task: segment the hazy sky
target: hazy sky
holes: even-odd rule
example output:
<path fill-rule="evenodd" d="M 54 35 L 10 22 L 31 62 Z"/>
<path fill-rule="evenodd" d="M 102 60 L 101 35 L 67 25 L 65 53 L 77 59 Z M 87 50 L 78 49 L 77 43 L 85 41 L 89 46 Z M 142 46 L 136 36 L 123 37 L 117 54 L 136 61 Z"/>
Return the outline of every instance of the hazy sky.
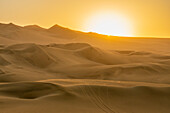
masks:
<path fill-rule="evenodd" d="M 85 31 L 89 31 L 90 26 L 93 24 L 90 19 L 92 18 L 94 19 L 96 14 L 101 14 L 107 13 L 112 15 L 117 14 L 123 15 L 122 17 L 128 20 L 127 23 L 131 25 L 132 33 L 133 31 L 133 36 L 143 36 L 166 37 L 170 37 L 170 0 L 0 0 L 0 22 L 5 23 L 12 22 L 16 24 L 21 25 L 36 24 L 47 28 L 55 24 L 57 24 L 77 30 Z M 98 19 L 96 15 L 96 20 Z"/>

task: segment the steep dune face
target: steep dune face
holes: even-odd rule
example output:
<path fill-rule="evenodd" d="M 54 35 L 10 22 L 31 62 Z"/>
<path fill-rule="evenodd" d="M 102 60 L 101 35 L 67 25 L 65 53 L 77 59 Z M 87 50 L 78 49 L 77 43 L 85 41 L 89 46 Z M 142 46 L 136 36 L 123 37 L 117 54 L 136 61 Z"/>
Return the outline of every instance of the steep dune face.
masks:
<path fill-rule="evenodd" d="M 33 44 L 17 44 L 19 45 L 15 45 L 9 46 L 5 49 L 13 52 L 12 53 L 16 56 L 14 57 L 20 57 L 20 58 L 25 60 L 31 64 L 38 67 L 43 68 L 48 66 L 52 63 L 55 62 L 41 47 L 42 46 L 40 46 Z"/>
<path fill-rule="evenodd" d="M 60 37 L 61 38 L 66 38 L 70 39 L 78 37 L 78 36 L 80 33 L 76 31 L 71 30 L 67 28 L 64 28 L 58 25 L 55 25 L 53 26 L 47 30 L 49 32 L 54 34 L 55 35 Z"/>
<path fill-rule="evenodd" d="M 9 24 L 0 24 L 0 38 L 2 41 L 1 40 L 0 44 L 9 44 L 13 43 L 11 44 L 22 43 L 37 43 L 41 44 L 41 43 L 45 44 L 55 42 L 63 42 L 64 40 L 65 39 L 61 39 L 53 34 L 53 33 L 48 32 L 47 30 L 36 26 L 37 27 L 33 26 L 30 26 L 22 27 L 15 25 L 11 23 Z M 9 43 L 5 42 L 8 41 Z"/>
<path fill-rule="evenodd" d="M 22 83 L 24 84 L 17 83 L 5 85 L 1 85 L 1 95 L 8 95 L 10 97 L 24 99 L 34 99 L 42 97 L 48 95 L 55 93 L 60 93 L 64 92 L 63 88 L 60 86 L 55 85 L 48 83 L 44 83 L 34 82 L 30 83 L 32 82 L 28 83 Z M 57 89 L 59 90 L 56 90 Z"/>
<path fill-rule="evenodd" d="M 37 31 L 45 31 L 47 29 L 43 28 L 39 27 L 41 26 L 35 25 L 27 25 L 29 26 L 24 26 L 24 28 Z"/>
<path fill-rule="evenodd" d="M 111 54 L 111 53 L 100 50 L 100 49 L 89 46 L 90 47 L 86 47 L 81 49 L 77 51 L 76 50 L 76 55 L 80 55 L 79 56 L 92 61 L 103 64 L 110 65 L 108 64 L 112 65 L 117 64 L 126 63 L 126 62 L 124 59 L 123 61 L 119 60 L 121 56 L 114 54 L 116 55 Z"/>
<path fill-rule="evenodd" d="M 0 64 L 1 66 L 5 66 L 10 64 L 10 62 L 9 62 L 2 57 L 0 55 Z"/>

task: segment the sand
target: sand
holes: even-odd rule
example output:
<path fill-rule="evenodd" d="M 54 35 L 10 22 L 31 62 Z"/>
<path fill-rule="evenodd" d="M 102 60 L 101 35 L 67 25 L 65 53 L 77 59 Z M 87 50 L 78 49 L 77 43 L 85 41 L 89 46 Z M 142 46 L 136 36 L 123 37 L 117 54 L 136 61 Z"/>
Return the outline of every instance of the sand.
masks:
<path fill-rule="evenodd" d="M 170 45 L 170 39 L 153 38 L 111 37 L 93 33 L 85 33 L 73 30 L 56 25 L 48 29 L 42 28 L 36 25 L 32 25 L 23 27 L 12 24 L 0 24 L 0 113 L 169 113 L 170 111 L 170 83 Z"/>

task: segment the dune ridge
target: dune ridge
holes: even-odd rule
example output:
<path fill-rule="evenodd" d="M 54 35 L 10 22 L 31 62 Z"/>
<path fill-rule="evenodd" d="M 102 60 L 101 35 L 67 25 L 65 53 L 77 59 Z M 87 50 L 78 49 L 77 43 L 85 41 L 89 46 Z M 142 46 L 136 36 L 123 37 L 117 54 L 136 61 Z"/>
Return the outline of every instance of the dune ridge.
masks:
<path fill-rule="evenodd" d="M 33 112 L 28 106 L 31 102 L 35 103 L 36 109 L 41 109 L 42 106 L 44 107 L 45 111 L 41 111 L 41 113 L 45 113 L 49 108 L 53 108 L 49 111 L 56 112 L 56 108 L 61 109 L 56 106 L 55 110 L 53 106 L 49 106 L 52 104 L 58 105 L 62 103 L 66 106 L 71 106 L 73 112 L 82 112 L 83 108 L 89 107 L 89 112 L 96 111 L 100 113 L 105 112 L 113 113 L 118 112 L 136 112 L 141 113 L 145 112 L 145 108 L 150 112 L 168 112 L 169 110 L 168 104 L 170 104 L 168 100 L 170 98 L 169 93 L 170 95 L 169 89 L 170 89 L 169 85 L 160 86 L 157 84 L 146 84 L 146 86 L 136 86 L 131 84 L 131 82 L 125 84 L 125 86 L 121 86 L 121 82 L 119 83 L 113 82 L 109 86 L 105 80 L 105 84 L 101 81 L 96 81 L 94 82 L 89 80 L 81 81 L 76 80 L 80 83 L 77 83 L 73 80 L 65 80 L 67 81 L 59 80 L 51 80 L 53 81 L 47 80 L 49 81 L 29 82 L 16 83 L 4 84 L 0 84 L 0 92 L 1 98 L 4 96 L 10 99 L 17 99 L 18 103 L 23 100 L 25 104 L 18 108 L 11 108 L 17 110 L 23 110 L 24 107 L 24 112 Z M 82 102 L 84 102 L 82 108 L 76 108 Z M 70 112 L 66 109 L 63 109 L 62 112 Z M 47 102 L 49 105 L 44 103 L 41 107 L 41 102 Z M 67 101 L 62 100 L 67 97 Z M 133 104 L 137 104 L 134 109 Z M 70 105 L 70 102 L 74 102 L 75 103 Z M 5 103 L 1 103 L 1 105 L 6 105 Z M 163 100 L 158 97 L 162 96 Z M 146 99 L 148 102 L 147 104 L 145 103 Z M 164 105 L 160 107 L 160 103 Z M 120 97 L 122 101 L 120 103 Z M 48 101 L 52 99 L 54 101 Z M 153 106 L 157 107 L 153 109 Z"/>
<path fill-rule="evenodd" d="M 128 54 L 121 53 L 116 51 L 110 51 L 98 48 L 85 43 L 76 43 L 58 44 L 40 45 L 33 43 L 27 43 L 23 44 L 18 44 L 10 45 L 6 47 L 1 49 L 1 55 L 0 59 L 1 61 L 2 69 L 7 70 L 11 68 L 15 68 L 16 69 L 18 65 L 22 66 L 23 71 L 34 70 L 35 74 L 41 75 L 39 74 L 45 72 L 53 78 L 62 78 L 89 79 L 93 79 L 122 80 L 144 81 L 147 82 L 151 81 L 151 79 L 154 79 L 154 82 L 164 83 L 169 83 L 169 78 L 168 74 L 170 73 L 169 66 L 170 60 L 168 56 L 158 55 L 153 53 L 149 53 L 145 54 L 145 52 L 132 52 Z M 133 53 L 139 53 L 137 54 L 131 54 Z M 40 70 L 37 73 L 36 70 Z M 41 79 L 43 77 L 40 77 L 40 81 Z"/>
<path fill-rule="evenodd" d="M 55 25 L 48 29 L 42 28 L 36 25 L 20 26 L 11 23 L 9 24 L 0 24 L 0 113 L 52 113 L 169 113 L 170 97 L 170 48 L 169 49 L 170 39 L 121 37 L 101 35 L 96 33 L 86 33 L 69 29 L 58 25 Z"/>

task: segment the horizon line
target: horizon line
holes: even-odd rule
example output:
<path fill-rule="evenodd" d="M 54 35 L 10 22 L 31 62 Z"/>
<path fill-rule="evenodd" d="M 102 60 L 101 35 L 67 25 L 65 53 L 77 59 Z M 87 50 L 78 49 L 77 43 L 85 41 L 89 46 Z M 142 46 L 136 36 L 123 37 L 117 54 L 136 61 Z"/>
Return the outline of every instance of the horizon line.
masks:
<path fill-rule="evenodd" d="M 87 33 L 91 34 L 89 33 L 93 34 L 92 33 L 96 34 L 101 35 L 112 37 L 122 37 L 127 38 L 125 37 L 130 38 L 151 38 L 160 39 L 158 38 L 163 39 L 170 39 L 170 36 L 163 37 L 155 36 L 119 36 L 113 35 L 101 34 L 96 32 L 90 31 L 84 31 L 72 29 L 68 27 L 63 26 L 59 24 L 55 24 L 50 27 L 46 28 L 47 27 L 43 27 L 40 25 L 35 24 L 21 25 L 17 24 L 13 22 L 2 22 L 4 23 L 0 22 L 0 24 L 4 24 L 8 25 L 11 24 L 21 27 L 33 26 L 37 26 L 43 29 L 46 29 L 47 30 L 55 26 L 58 26 L 62 28 L 68 29 L 74 31 L 86 33 Z"/>

